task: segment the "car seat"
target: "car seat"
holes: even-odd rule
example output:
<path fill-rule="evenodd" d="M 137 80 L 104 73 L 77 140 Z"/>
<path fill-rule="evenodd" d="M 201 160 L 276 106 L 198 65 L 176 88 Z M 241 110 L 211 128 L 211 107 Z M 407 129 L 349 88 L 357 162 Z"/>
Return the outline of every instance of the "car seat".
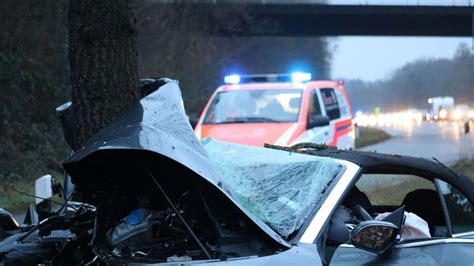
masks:
<path fill-rule="evenodd" d="M 429 189 L 418 189 L 408 193 L 405 197 L 402 204 L 406 207 L 405 211 L 414 213 L 427 222 L 429 226 L 431 235 L 435 237 L 435 226 L 446 226 L 444 214 L 442 208 L 440 199 L 437 191 Z"/>
<path fill-rule="evenodd" d="M 359 190 L 357 186 L 354 186 L 344 200 L 343 205 L 348 208 L 352 210 L 354 206 L 359 205 L 363 207 L 369 214 L 373 214 L 373 207 L 369 199 L 366 194 Z"/>
<path fill-rule="evenodd" d="M 285 117 L 286 113 L 282 106 L 275 100 L 273 100 L 273 101 L 263 108 L 261 112 L 262 116 L 266 117 L 267 118 L 280 118 Z"/>

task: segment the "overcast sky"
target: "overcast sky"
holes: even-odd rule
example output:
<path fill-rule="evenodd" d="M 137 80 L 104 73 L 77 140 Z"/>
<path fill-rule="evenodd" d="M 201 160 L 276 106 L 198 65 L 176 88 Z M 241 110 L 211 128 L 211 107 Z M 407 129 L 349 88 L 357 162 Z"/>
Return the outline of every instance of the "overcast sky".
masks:
<path fill-rule="evenodd" d="M 472 38 L 421 37 L 337 37 L 330 42 L 333 46 L 332 73 L 333 78 L 372 80 L 388 78 L 395 69 L 402 66 L 407 63 L 423 57 L 445 58 L 449 58 L 453 56 L 457 47 L 461 42 L 466 42 L 471 48 L 472 44 Z"/>

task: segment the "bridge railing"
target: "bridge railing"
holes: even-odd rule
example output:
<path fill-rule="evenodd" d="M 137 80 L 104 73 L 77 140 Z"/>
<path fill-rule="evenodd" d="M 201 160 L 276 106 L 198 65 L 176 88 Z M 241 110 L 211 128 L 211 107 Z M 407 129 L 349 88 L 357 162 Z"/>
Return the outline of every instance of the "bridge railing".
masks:
<path fill-rule="evenodd" d="M 208 3 L 228 3 L 251 4 L 319 4 L 342 5 L 385 5 L 390 6 L 390 5 L 413 6 L 474 6 L 474 0 L 188 0 L 184 1 L 168 0 L 147 0 L 153 2 L 160 2 L 164 3 L 181 2 Z"/>

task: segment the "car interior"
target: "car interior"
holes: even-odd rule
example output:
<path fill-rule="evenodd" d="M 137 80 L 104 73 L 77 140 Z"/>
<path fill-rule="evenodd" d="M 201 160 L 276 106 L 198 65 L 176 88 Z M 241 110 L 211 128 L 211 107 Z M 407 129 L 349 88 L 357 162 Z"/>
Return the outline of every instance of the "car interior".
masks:
<path fill-rule="evenodd" d="M 394 175 L 387 176 L 381 175 L 368 174 L 362 176 L 349 192 L 339 209 L 350 211 L 352 215 L 347 215 L 352 218 L 344 221 L 350 229 L 360 222 L 363 218 L 354 211 L 356 206 L 361 206 L 373 219 L 384 213 L 390 213 L 404 205 L 405 211 L 416 215 L 427 223 L 431 237 L 447 237 L 448 233 L 445 216 L 439 194 L 433 181 L 417 176 L 412 176 L 402 175 L 398 176 Z M 403 239 L 406 241 L 414 240 L 416 237 L 409 239 Z"/>
<path fill-rule="evenodd" d="M 444 215 L 442 209 L 441 202 L 438 194 L 436 191 L 427 189 L 416 189 L 406 195 L 403 201 L 402 205 L 405 205 L 406 211 L 414 213 L 427 222 L 429 226 L 431 236 L 439 236 L 435 228 L 446 227 L 446 223 Z"/>

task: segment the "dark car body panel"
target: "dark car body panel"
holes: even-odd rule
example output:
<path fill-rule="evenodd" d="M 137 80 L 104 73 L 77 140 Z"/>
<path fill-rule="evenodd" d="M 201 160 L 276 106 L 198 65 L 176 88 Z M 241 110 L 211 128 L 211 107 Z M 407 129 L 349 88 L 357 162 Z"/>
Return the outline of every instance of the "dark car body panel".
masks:
<path fill-rule="evenodd" d="M 317 266 L 322 265 L 319 255 L 314 244 L 304 244 L 300 243 L 285 251 L 271 256 L 259 257 L 253 257 L 241 258 L 224 261 L 197 261 L 157 264 L 153 265 L 167 265 L 171 266 L 186 265 L 200 265 L 204 266 L 208 265 L 237 266 L 248 265 L 271 266 L 280 266 L 297 265 L 295 266 L 312 265 Z"/>
<path fill-rule="evenodd" d="M 460 243 L 444 243 L 415 247 L 394 248 L 382 255 L 378 255 L 352 247 L 340 247 L 336 252 L 331 262 L 331 265 L 412 265 L 416 266 L 423 265 L 472 265 L 474 262 L 474 242 L 470 244 Z"/>

